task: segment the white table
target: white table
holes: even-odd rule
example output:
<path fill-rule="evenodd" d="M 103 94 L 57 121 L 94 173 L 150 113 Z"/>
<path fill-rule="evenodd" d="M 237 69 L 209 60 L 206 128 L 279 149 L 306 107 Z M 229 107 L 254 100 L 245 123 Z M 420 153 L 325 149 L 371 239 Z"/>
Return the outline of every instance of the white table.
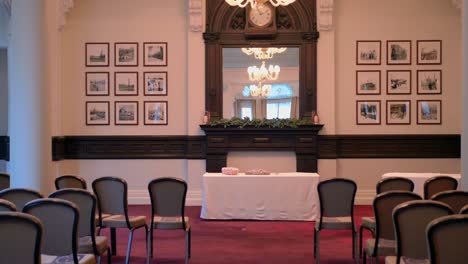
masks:
<path fill-rule="evenodd" d="M 318 203 L 317 185 L 319 181 L 319 175 L 315 173 L 305 173 L 292 172 L 288 173 L 273 173 L 269 175 L 247 175 L 243 174 L 235 175 L 224 175 L 220 173 L 205 173 L 203 176 L 203 201 L 202 205 L 201 218 L 206 219 L 243 219 L 266 220 L 291 220 L 314 221 L 318 215 L 319 201 Z"/>
<path fill-rule="evenodd" d="M 390 177 L 402 177 L 407 178 L 412 180 L 414 184 L 414 192 L 418 194 L 422 197 L 424 197 L 424 183 L 426 180 L 435 176 L 441 176 L 439 175 L 449 176 L 455 178 L 459 183 L 460 184 L 461 175 L 459 174 L 436 173 L 412 173 L 396 172 L 392 172 L 390 173 L 386 173 L 382 175 L 382 179 Z"/>

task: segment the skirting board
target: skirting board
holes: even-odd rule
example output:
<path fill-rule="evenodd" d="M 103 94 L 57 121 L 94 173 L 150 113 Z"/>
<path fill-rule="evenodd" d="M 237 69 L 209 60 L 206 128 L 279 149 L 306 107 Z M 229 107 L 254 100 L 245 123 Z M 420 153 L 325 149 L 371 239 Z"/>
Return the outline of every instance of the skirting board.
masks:
<path fill-rule="evenodd" d="M 129 190 L 128 193 L 129 204 L 150 204 L 150 201 L 148 192 L 146 189 L 142 190 Z M 355 200 L 355 204 L 360 205 L 371 205 L 373 200 L 375 196 L 375 190 L 358 190 L 356 194 Z M 202 206 L 202 191 L 188 191 L 186 199 L 186 206 Z"/>
<path fill-rule="evenodd" d="M 128 192 L 128 204 L 135 205 L 149 205 L 150 201 L 149 194 L 147 189 L 132 189 L 134 190 L 129 189 Z M 186 205 L 189 206 L 201 206 L 202 202 L 202 192 L 200 191 L 188 191 L 187 194 L 186 201 Z"/>

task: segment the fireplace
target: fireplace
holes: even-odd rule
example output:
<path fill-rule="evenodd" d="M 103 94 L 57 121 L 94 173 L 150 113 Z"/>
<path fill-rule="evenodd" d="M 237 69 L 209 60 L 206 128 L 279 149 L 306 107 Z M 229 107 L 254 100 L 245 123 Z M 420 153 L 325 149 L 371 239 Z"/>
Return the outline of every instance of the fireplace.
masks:
<path fill-rule="evenodd" d="M 294 151 L 296 155 L 296 167 L 298 172 L 317 172 L 317 159 L 318 155 L 317 134 L 324 125 L 319 125 L 303 126 L 295 128 L 264 128 L 246 127 L 242 128 L 220 127 L 214 127 L 207 125 L 201 125 L 202 130 L 206 132 L 206 168 L 207 172 L 220 172 L 222 167 L 225 167 L 227 163 L 227 154 L 231 151 Z"/>

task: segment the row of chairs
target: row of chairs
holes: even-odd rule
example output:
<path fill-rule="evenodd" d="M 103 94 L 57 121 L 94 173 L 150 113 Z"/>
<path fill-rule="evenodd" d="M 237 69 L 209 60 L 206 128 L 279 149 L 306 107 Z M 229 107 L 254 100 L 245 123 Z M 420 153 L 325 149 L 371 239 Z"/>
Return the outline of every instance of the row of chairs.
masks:
<path fill-rule="evenodd" d="M 79 212 L 86 211 L 92 213 L 79 215 L 80 230 L 84 230 L 80 226 L 92 222 L 92 229 L 98 227 L 97 237 L 90 233 L 85 234 L 80 232 L 80 243 L 86 239 L 94 244 L 92 253 L 99 257 L 107 251 L 109 264 L 111 260 L 107 243 L 107 238 L 99 236 L 101 229 L 110 227 L 112 255 L 116 255 L 116 228 L 126 228 L 130 230 L 126 259 L 126 263 L 129 263 L 134 231 L 140 228 L 145 228 L 147 247 L 147 263 L 153 255 L 153 229 L 180 229 L 186 232 L 186 246 L 185 263 L 190 257 L 190 228 L 189 219 L 184 213 L 187 185 L 185 181 L 174 178 L 162 178 L 151 181 L 148 186 L 151 199 L 152 216 L 150 221 L 151 225 L 149 229 L 144 216 L 131 216 L 128 212 L 127 184 L 124 179 L 113 177 L 102 177 L 92 182 L 93 194 L 85 190 L 87 185 L 85 180 L 77 176 L 67 175 L 56 179 L 55 184 L 58 191 L 50 195 L 48 200 L 58 198 L 71 201 L 79 208 Z M 25 206 L 29 201 L 42 198 L 41 194 L 33 190 L 16 188 L 0 191 L 0 198 L 12 202 L 17 211 L 24 211 Z M 87 195 L 95 203 L 85 204 L 80 204 L 81 198 L 74 199 L 73 195 Z M 98 212 L 95 217 L 96 206 Z M 96 241 L 92 241 L 94 236 Z"/>
<path fill-rule="evenodd" d="M 395 260 L 399 263 L 406 263 L 401 259 L 411 257 L 418 260 L 422 255 L 427 259 L 426 234 L 426 225 L 437 217 L 459 212 L 463 206 L 468 205 L 468 192 L 456 191 L 457 181 L 450 177 L 443 176 L 428 180 L 425 185 L 425 197 L 432 197 L 432 200 L 424 200 L 418 195 L 412 192 L 415 184 L 410 180 L 405 178 L 388 178 L 378 183 L 376 187 L 378 194 L 374 200 L 374 210 L 375 218 L 364 218 L 360 230 L 360 239 L 359 251 L 361 257 L 362 239 L 362 229 L 369 229 L 375 238 L 367 240 L 363 260 L 365 264 L 368 255 L 376 260 L 378 256 L 397 256 L 386 260 L 390 263 Z M 319 234 L 322 229 L 347 229 L 352 231 L 352 252 L 357 264 L 360 260 L 356 256 L 356 233 L 353 214 L 354 200 L 357 187 L 353 180 L 338 178 L 320 182 L 318 186 L 318 191 L 320 203 L 320 217 L 316 223 L 314 234 L 315 245 L 314 252 L 318 264 L 320 260 L 318 252 L 319 246 Z M 465 221 L 461 216 L 453 216 L 461 222 Z M 453 222 L 452 218 L 447 220 L 449 222 Z M 468 210 L 468 206 L 461 211 Z M 405 245 L 404 241 L 411 241 Z M 407 244 L 412 246 L 402 247 Z"/>

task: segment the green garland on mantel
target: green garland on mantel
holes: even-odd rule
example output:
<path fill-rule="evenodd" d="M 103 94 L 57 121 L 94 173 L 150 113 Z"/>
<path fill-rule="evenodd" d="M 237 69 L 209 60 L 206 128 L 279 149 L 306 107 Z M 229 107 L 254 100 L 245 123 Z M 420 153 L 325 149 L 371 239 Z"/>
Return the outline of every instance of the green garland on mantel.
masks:
<path fill-rule="evenodd" d="M 243 127 L 266 128 L 296 128 L 302 126 L 307 126 L 314 125 L 311 119 L 255 119 L 251 120 L 248 118 L 243 119 L 236 117 L 229 119 L 222 119 L 210 121 L 207 125 L 214 127 L 223 127 L 225 128 L 230 127 L 245 128 Z"/>

